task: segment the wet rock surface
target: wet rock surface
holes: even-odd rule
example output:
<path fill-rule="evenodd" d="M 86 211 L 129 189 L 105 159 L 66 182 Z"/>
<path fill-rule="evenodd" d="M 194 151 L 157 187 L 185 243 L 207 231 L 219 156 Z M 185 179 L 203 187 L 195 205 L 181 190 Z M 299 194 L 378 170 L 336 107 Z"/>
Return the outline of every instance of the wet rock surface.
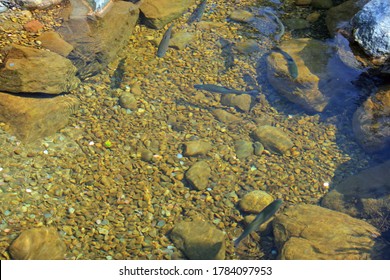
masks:
<path fill-rule="evenodd" d="M 376 238 L 380 235 L 377 229 L 364 221 L 353 218 L 345 214 L 317 206 L 301 204 L 286 209 L 282 214 L 277 215 L 273 222 L 274 232 L 276 244 L 280 249 L 280 259 L 299 259 L 303 260 L 316 259 L 347 259 L 351 260 L 364 259 L 374 259 L 381 258 L 381 251 L 385 246 L 384 242 Z"/>
<path fill-rule="evenodd" d="M 193 188 L 197 190 L 202 190 L 206 189 L 209 183 L 209 179 L 211 174 L 211 170 L 209 166 L 206 161 L 200 161 L 195 163 L 189 168 L 185 174 L 185 177 Z"/>
<path fill-rule="evenodd" d="M 12 49 L 8 53 L 3 66 L 0 70 L 0 90 L 15 93 L 26 92 L 31 93 L 38 92 L 36 93 L 58 94 L 72 90 L 76 88 L 80 82 L 76 75 L 77 68 L 67 59 L 55 53 L 17 45 L 13 45 Z"/>
<path fill-rule="evenodd" d="M 286 152 L 293 147 L 293 142 L 291 141 L 289 136 L 280 129 L 276 127 L 265 125 L 266 126 L 261 126 L 257 128 L 257 129 L 253 131 L 253 138 L 263 144 L 266 149 L 270 151 L 275 153 L 282 154 Z"/>
<path fill-rule="evenodd" d="M 36 228 L 30 229 L 24 231 L 14 240 L 9 249 L 11 255 L 13 259 L 18 260 L 63 260 L 65 257 L 66 247 L 63 241 L 57 231 L 53 228 Z"/>
<path fill-rule="evenodd" d="M 368 152 L 373 153 L 388 153 L 390 146 L 390 87 L 386 86 L 378 89 L 378 91 L 367 99 L 362 106 L 358 108 L 354 114 L 352 123 L 354 132 L 357 140 L 362 147 Z"/>
<path fill-rule="evenodd" d="M 221 260 L 225 259 L 225 236 L 223 232 L 219 230 L 214 226 L 204 221 L 198 220 L 190 222 L 182 221 L 177 223 L 173 229 L 170 236 L 176 247 L 183 251 L 188 258 L 192 260 Z"/>

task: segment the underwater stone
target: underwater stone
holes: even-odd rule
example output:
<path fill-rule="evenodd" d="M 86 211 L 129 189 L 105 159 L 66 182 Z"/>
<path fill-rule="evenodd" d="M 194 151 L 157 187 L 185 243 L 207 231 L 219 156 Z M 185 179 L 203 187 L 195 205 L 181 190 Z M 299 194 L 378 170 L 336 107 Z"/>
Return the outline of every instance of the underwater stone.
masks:
<path fill-rule="evenodd" d="M 254 130 L 253 135 L 254 139 L 262 143 L 266 149 L 270 151 L 275 153 L 282 154 L 293 147 L 293 143 L 284 131 L 279 128 L 267 125 L 261 126 Z"/>

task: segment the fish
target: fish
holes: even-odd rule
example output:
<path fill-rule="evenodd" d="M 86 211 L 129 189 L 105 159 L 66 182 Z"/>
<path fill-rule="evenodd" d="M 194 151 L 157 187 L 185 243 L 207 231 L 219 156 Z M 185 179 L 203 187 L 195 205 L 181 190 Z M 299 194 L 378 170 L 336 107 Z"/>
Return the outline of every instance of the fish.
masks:
<path fill-rule="evenodd" d="M 199 22 L 202 17 L 206 7 L 207 1 L 208 0 L 203 0 L 194 11 L 189 18 L 187 22 L 187 24 L 190 24 L 196 21 Z"/>
<path fill-rule="evenodd" d="M 251 233 L 259 228 L 259 226 L 271 218 L 278 210 L 282 204 L 284 202 L 280 199 L 276 199 L 271 203 L 264 208 L 256 217 L 247 227 L 243 232 L 234 242 L 234 246 L 237 247 L 241 241 Z"/>
<path fill-rule="evenodd" d="M 296 64 L 294 60 L 289 54 L 278 47 L 274 47 L 273 50 L 282 54 L 287 61 L 288 70 L 290 75 L 293 80 L 297 79 L 299 72 L 298 74 L 298 69 Z"/>
<path fill-rule="evenodd" d="M 157 56 L 159 57 L 163 57 L 165 54 L 169 46 L 169 42 L 171 37 L 172 31 L 172 29 L 174 25 L 173 22 L 171 25 L 164 34 L 162 39 L 158 47 Z"/>
<path fill-rule="evenodd" d="M 195 89 L 204 90 L 211 92 L 219 93 L 224 94 L 254 94 L 259 92 L 256 90 L 248 91 L 244 91 L 233 89 L 228 88 L 216 85 L 210 84 L 198 84 L 194 85 L 194 87 Z"/>
<path fill-rule="evenodd" d="M 275 35 L 274 39 L 277 41 L 281 41 L 280 40 L 283 36 L 285 32 L 285 28 L 281 20 L 272 12 L 268 10 L 265 10 L 264 12 L 272 16 L 275 20 L 279 27 L 279 32 Z"/>

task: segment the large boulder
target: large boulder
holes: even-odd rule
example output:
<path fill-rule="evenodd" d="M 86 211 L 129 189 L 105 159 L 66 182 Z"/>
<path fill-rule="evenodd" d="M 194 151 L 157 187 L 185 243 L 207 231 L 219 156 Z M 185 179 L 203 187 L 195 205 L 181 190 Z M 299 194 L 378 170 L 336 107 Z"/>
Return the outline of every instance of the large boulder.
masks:
<path fill-rule="evenodd" d="M 390 155 L 390 86 L 386 86 L 381 88 L 373 95 L 368 98 L 363 104 L 363 105 L 356 110 L 353 117 L 353 131 L 358 142 L 368 153 L 379 153 Z"/>
<path fill-rule="evenodd" d="M 145 24 L 152 28 L 159 29 L 163 28 L 166 24 L 179 17 L 196 1 L 192 0 L 179 0 L 175 1 L 169 0 L 144 0 L 140 8 L 143 15 Z"/>
<path fill-rule="evenodd" d="M 108 63 L 115 59 L 118 51 L 124 47 L 133 31 L 139 16 L 139 4 L 134 4 L 130 2 L 122 1 L 111 2 L 104 10 L 98 13 L 90 13 L 91 6 L 84 1 L 70 0 L 71 5 L 69 15 L 62 25 L 57 31 L 62 37 L 66 41 L 72 45 L 74 49 L 68 56 L 78 69 L 78 74 L 82 79 L 96 74 L 106 67 Z"/>
<path fill-rule="evenodd" d="M 13 45 L 6 57 L 3 66 L 0 70 L 0 91 L 19 93 L 37 93 L 58 94 L 72 90 L 76 88 L 80 82 L 76 75 L 77 68 L 67 59 L 58 54 L 49 51 L 16 45 Z"/>
<path fill-rule="evenodd" d="M 182 221 L 176 224 L 171 233 L 171 238 L 176 247 L 182 251 L 190 260 L 223 260 L 225 257 L 225 234 L 209 223 L 201 220 L 188 221 Z"/>
<path fill-rule="evenodd" d="M 348 215 L 314 205 L 299 204 L 288 208 L 281 214 L 276 216 L 273 223 L 275 241 L 280 251 L 280 259 L 300 260 L 304 259 L 309 260 L 329 259 L 334 260 L 381 259 L 385 246 L 384 242 L 377 238 L 380 234 L 376 228 L 364 221 L 353 218 Z"/>
<path fill-rule="evenodd" d="M 355 15 L 352 21 L 354 29 L 354 39 L 365 51 L 368 55 L 376 57 L 390 57 L 390 34 L 389 30 L 390 22 L 390 9 L 389 0 L 371 0 Z"/>
<path fill-rule="evenodd" d="M 25 142 L 32 142 L 53 134 L 68 124 L 69 116 L 77 110 L 79 103 L 78 99 L 72 96 L 55 96 L 51 98 L 42 98 L 31 96 L 21 96 L 0 92 L 0 121 L 6 123 L 9 128 L 9 132 Z"/>

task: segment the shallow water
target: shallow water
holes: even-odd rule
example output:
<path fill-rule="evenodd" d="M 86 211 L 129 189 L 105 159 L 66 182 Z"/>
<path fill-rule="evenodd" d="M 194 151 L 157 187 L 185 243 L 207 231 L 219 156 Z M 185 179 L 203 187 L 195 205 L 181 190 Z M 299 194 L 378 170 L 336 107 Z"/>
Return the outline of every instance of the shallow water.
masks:
<path fill-rule="evenodd" d="M 262 60 L 276 43 L 270 36 L 264 36 L 244 24 L 224 20 L 234 8 L 223 1 L 208 1 L 214 4 L 206 10 L 202 20 L 222 22 L 222 26 L 203 30 L 199 24 L 185 25 L 189 12 L 175 22 L 176 29 L 195 33 L 195 40 L 184 50 L 169 49 L 164 58 L 156 58 L 157 47 L 149 38 L 159 38 L 165 30 L 155 31 L 138 24 L 125 49 L 120 52 L 117 60 L 101 73 L 84 81 L 72 94 L 80 99 L 81 105 L 66 128 L 41 142 L 27 145 L 0 129 L 0 134 L 1 246 L 1 258 L 10 258 L 6 250 L 12 240 L 24 229 L 45 225 L 57 227 L 68 248 L 67 259 L 161 259 L 182 258 L 183 254 L 173 246 L 168 234 L 177 222 L 183 219 L 201 217 L 226 233 L 226 259 L 276 259 L 272 235 L 261 236 L 253 233 L 237 251 L 233 246 L 233 241 L 245 227 L 242 214 L 237 206 L 239 199 L 246 193 L 253 190 L 264 190 L 285 202 L 284 207 L 299 203 L 319 204 L 322 197 L 336 184 L 349 175 L 367 167 L 377 160 L 363 151 L 355 141 L 350 123 L 353 111 L 358 106 L 353 102 L 338 101 L 336 105 L 320 114 L 309 114 L 277 94 L 267 81 Z M 234 143 L 237 139 L 252 140 L 251 133 L 256 126 L 265 124 L 277 126 L 289 135 L 294 144 L 293 149 L 282 156 L 268 152 L 241 160 L 236 157 Z M 240 90 L 250 90 L 257 87 L 260 91 L 248 113 L 221 104 L 221 95 L 194 89 L 193 84 L 218 84 Z M 211 177 L 207 188 L 202 191 L 194 190 L 183 177 L 188 168 L 199 160 L 206 160 L 211 168 Z M 220 38 L 236 43 L 247 38 L 258 38 L 260 47 L 259 52 L 243 55 L 233 49 L 234 65 L 226 68 L 226 55 L 220 45 Z M 205 156 L 193 157 L 183 156 L 183 143 L 196 139 L 206 140 L 212 144 L 212 148 Z M 211 110 L 220 108 L 242 119 L 239 123 L 225 124 L 214 117 Z M 125 109 L 118 104 L 119 95 L 131 92 L 138 101 L 135 110 Z M 361 95 L 358 87 L 351 86 L 348 98 L 358 99 Z M 240 1 L 244 8 L 252 1 Z M 244 81 L 251 77 L 249 85 Z"/>

